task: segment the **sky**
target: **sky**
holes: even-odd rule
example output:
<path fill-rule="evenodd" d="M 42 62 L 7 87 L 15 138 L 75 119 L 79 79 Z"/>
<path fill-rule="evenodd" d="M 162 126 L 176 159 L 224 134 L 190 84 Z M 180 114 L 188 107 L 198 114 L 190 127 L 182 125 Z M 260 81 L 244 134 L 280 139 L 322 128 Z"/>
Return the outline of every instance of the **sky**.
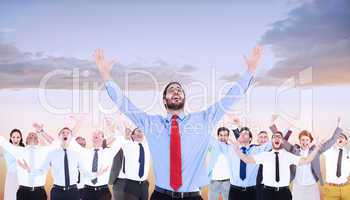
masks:
<path fill-rule="evenodd" d="M 31 131 L 31 124 L 34 120 L 43 122 L 50 131 L 56 133 L 70 114 L 87 114 L 89 118 L 82 132 L 87 135 L 91 130 L 101 126 L 101 120 L 105 114 L 113 116 L 115 109 L 110 103 L 98 74 L 92 55 L 95 49 L 99 48 L 103 49 L 108 59 L 116 58 L 119 62 L 113 67 L 113 78 L 142 109 L 150 113 L 164 114 L 160 93 L 165 84 L 170 81 L 179 81 L 184 84 L 187 96 L 191 97 L 186 106 L 186 111 L 190 112 L 204 109 L 223 95 L 228 88 L 245 70 L 243 55 L 249 55 L 252 48 L 259 43 L 264 46 L 264 54 L 256 76 L 256 82 L 248 94 L 232 111 L 248 125 L 252 126 L 257 131 L 268 127 L 271 113 L 281 114 L 280 125 L 285 127 L 286 121 L 291 121 L 300 129 L 307 128 L 327 138 L 334 128 L 336 117 L 341 115 L 345 127 L 350 127 L 349 110 L 350 56 L 350 2 L 345 0 L 266 0 L 230 1 L 226 0 L 206 1 L 160 1 L 156 0 L 144 1 L 20 1 L 0 0 L 0 105 L 5 114 L 0 116 L 0 133 L 6 136 L 12 128 L 21 128 L 26 132 Z"/>

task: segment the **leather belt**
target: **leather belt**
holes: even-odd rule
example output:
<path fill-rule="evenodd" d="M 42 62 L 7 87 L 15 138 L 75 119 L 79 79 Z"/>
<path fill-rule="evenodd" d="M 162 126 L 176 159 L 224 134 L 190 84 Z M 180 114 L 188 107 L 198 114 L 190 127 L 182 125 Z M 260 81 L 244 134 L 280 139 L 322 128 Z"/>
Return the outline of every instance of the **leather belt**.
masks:
<path fill-rule="evenodd" d="M 108 185 L 95 186 L 85 185 L 84 186 L 85 188 L 96 191 L 100 191 L 106 189 L 108 189 Z"/>
<path fill-rule="evenodd" d="M 19 189 L 23 189 L 29 191 L 35 191 L 45 189 L 44 186 L 40 186 L 32 187 L 27 186 L 19 185 Z"/>
<path fill-rule="evenodd" d="M 164 189 L 157 186 L 155 186 L 155 191 L 156 191 L 160 193 L 165 194 L 173 198 L 178 198 L 195 197 L 200 196 L 200 193 L 198 192 L 177 192 Z"/>
<path fill-rule="evenodd" d="M 241 191 L 252 191 L 256 190 L 256 187 L 254 186 L 246 187 L 242 187 L 233 185 L 229 186 L 233 189 Z"/>
<path fill-rule="evenodd" d="M 288 189 L 290 188 L 288 186 L 280 187 L 272 187 L 264 185 L 264 188 L 269 190 L 278 191 Z"/>
<path fill-rule="evenodd" d="M 77 189 L 77 185 L 76 184 L 68 186 L 63 186 L 55 185 L 54 183 L 53 187 L 64 191 L 73 189 Z"/>

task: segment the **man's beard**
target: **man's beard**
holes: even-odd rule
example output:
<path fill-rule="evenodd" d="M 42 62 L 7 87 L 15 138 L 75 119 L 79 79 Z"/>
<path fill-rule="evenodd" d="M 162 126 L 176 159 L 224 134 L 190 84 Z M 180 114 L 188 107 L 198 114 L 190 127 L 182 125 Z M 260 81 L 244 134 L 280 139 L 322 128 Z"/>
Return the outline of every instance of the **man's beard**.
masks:
<path fill-rule="evenodd" d="M 165 105 L 167 109 L 174 110 L 179 110 L 184 108 L 184 103 L 185 105 L 184 98 L 181 102 L 177 103 L 171 103 L 170 100 L 166 99 L 166 105 Z"/>

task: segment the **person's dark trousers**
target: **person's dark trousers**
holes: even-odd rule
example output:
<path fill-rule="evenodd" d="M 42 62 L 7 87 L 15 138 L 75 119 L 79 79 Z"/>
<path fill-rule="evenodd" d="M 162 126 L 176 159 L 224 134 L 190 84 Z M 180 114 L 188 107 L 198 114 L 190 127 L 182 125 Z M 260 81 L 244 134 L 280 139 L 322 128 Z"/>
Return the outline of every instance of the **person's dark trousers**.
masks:
<path fill-rule="evenodd" d="M 76 186 L 74 188 L 64 189 L 60 188 L 62 187 L 57 187 L 54 185 L 50 192 L 51 200 L 78 200 L 80 199 L 79 195 L 79 191 Z"/>
<path fill-rule="evenodd" d="M 262 183 L 263 177 L 262 172 L 263 174 L 263 165 L 260 164 L 259 166 L 258 175 L 257 173 L 256 189 L 256 200 L 263 200 L 263 187 L 264 185 Z"/>
<path fill-rule="evenodd" d="M 121 195 L 124 197 L 120 200 L 148 200 L 148 195 L 149 197 L 148 191 L 149 183 L 146 179 L 146 181 L 135 181 L 127 179 L 124 179 L 124 188 L 123 192 L 125 192 Z M 117 197 L 116 200 L 119 200 Z"/>
<path fill-rule="evenodd" d="M 84 188 L 80 188 L 82 189 L 78 189 L 79 193 L 80 200 L 84 199 L 83 198 L 83 196 Z"/>
<path fill-rule="evenodd" d="M 191 197 L 177 198 L 173 198 L 169 195 L 161 193 L 157 191 L 154 191 L 151 196 L 150 200 L 174 200 L 178 199 L 185 200 L 203 200 L 201 196 L 200 195 Z"/>
<path fill-rule="evenodd" d="M 269 188 L 265 187 L 264 186 L 263 193 L 263 199 L 266 200 L 292 200 L 292 195 L 288 187 L 279 189 L 279 190 Z"/>
<path fill-rule="evenodd" d="M 108 185 L 101 186 L 97 187 L 93 187 L 85 185 L 83 189 L 83 195 L 82 200 L 111 200 L 112 196 L 109 190 Z"/>
<path fill-rule="evenodd" d="M 123 179 L 117 178 L 113 184 L 112 190 L 113 192 L 113 196 L 114 200 L 121 200 L 125 199 L 124 194 L 124 192 L 126 181 L 127 180 Z"/>
<path fill-rule="evenodd" d="M 229 200 L 255 200 L 256 198 L 256 187 L 254 186 L 245 188 L 231 185 L 230 188 L 229 196 Z"/>
<path fill-rule="evenodd" d="M 47 200 L 47 196 L 45 190 L 43 186 L 41 187 L 33 187 L 19 186 L 19 187 L 16 194 L 16 200 Z"/>

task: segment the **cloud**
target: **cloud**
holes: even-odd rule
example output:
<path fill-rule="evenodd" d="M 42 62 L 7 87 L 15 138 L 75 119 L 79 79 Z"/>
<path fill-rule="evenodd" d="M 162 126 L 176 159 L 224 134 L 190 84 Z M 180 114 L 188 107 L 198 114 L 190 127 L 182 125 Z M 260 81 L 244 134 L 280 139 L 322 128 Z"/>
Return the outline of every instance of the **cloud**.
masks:
<path fill-rule="evenodd" d="M 262 44 L 270 46 L 278 60 L 274 67 L 269 70 L 261 80 L 262 82 L 272 80 L 277 83 L 296 75 L 301 71 L 311 67 L 313 72 L 312 85 L 327 85 L 350 84 L 350 54 L 350 1 L 346 0 L 317 0 L 313 1 L 306 1 L 299 6 L 291 10 L 286 19 L 278 21 L 272 24 L 270 29 L 262 36 Z"/>
<path fill-rule="evenodd" d="M 82 89 L 89 89 L 102 86 L 102 82 L 97 71 L 95 63 L 89 60 L 84 60 L 71 57 L 61 57 L 49 56 L 42 52 L 30 53 L 32 52 L 22 52 L 12 44 L 0 42 L 0 89 L 6 89 L 10 88 L 14 89 L 43 87 L 49 89 L 72 89 L 73 86 Z M 133 90 L 148 90 L 161 89 L 168 81 L 179 81 L 185 84 L 196 80 L 188 73 L 196 70 L 196 68 L 190 65 L 182 66 L 174 66 L 160 59 L 154 61 L 149 64 L 144 62 L 125 65 L 120 63 L 113 67 L 112 76 L 121 87 Z M 75 81 L 79 83 L 74 85 Z M 43 85 L 39 84 L 46 83 Z"/>
<path fill-rule="evenodd" d="M 4 28 L 0 28 L 0 33 L 10 33 L 16 31 L 15 29 L 6 27 L 2 27 Z"/>

